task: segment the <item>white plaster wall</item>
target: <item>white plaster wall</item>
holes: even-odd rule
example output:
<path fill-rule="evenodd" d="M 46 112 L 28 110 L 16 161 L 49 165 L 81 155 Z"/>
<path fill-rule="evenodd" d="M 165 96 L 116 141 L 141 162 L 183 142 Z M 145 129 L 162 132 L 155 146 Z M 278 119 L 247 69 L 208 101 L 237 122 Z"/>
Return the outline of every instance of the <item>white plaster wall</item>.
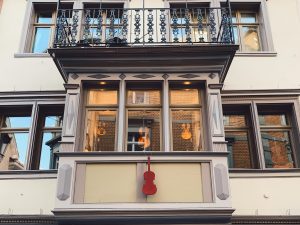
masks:
<path fill-rule="evenodd" d="M 15 58 L 13 54 L 18 53 L 21 40 L 26 35 L 22 33 L 23 24 L 27 4 L 27 0 L 4 0 L 1 13 L 0 14 L 0 78 L 0 92 L 9 91 L 29 91 L 52 90 L 64 90 L 63 85 L 63 81 L 51 57 L 35 58 Z"/>
<path fill-rule="evenodd" d="M 272 1 L 267 1 L 267 11 L 268 11 L 272 35 L 275 52 L 277 52 L 277 56 L 271 57 L 264 56 L 254 57 L 236 56 L 233 61 L 225 82 L 225 90 L 236 89 L 236 90 L 251 89 L 300 89 L 300 40 L 300 0 L 287 0 L 283 1 L 277 0 Z"/>
<path fill-rule="evenodd" d="M 234 215 L 300 215 L 300 193 L 299 189 L 300 185 L 300 175 L 293 177 L 284 177 L 280 176 L 276 177 L 240 177 L 230 178 L 230 182 L 232 199 L 232 206 L 235 210 Z"/>
<path fill-rule="evenodd" d="M 28 179 L 24 180 L 20 179 L 16 179 L 0 180 L 0 185 L 1 189 L 0 194 L 0 213 L 5 215 L 10 214 L 52 214 L 50 210 L 53 210 L 54 206 L 56 187 L 56 179 L 52 178 L 53 179 Z"/>

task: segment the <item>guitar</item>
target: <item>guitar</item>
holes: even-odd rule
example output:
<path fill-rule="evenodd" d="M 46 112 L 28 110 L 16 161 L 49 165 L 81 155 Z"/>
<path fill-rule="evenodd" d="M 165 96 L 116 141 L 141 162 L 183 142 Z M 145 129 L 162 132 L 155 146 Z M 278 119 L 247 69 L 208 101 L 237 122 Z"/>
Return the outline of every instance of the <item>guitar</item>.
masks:
<path fill-rule="evenodd" d="M 189 140 L 192 136 L 191 132 L 190 131 L 190 124 L 188 123 L 186 124 L 182 124 L 182 128 L 183 130 L 181 134 L 181 138 L 185 140 Z"/>

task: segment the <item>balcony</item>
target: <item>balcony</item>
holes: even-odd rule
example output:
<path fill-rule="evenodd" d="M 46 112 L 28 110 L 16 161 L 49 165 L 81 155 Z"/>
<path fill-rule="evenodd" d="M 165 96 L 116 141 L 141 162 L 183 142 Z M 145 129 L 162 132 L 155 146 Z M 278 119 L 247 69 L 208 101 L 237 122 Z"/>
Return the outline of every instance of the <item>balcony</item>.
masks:
<path fill-rule="evenodd" d="M 65 81 L 67 81 L 69 73 L 130 72 L 146 72 L 147 67 L 151 72 L 215 72 L 220 74 L 220 83 L 224 80 L 229 66 L 237 48 L 233 43 L 233 35 L 231 23 L 231 14 L 230 5 L 227 1 L 226 6 L 218 8 L 196 7 L 176 8 L 111 8 L 61 9 L 58 12 L 56 31 L 53 47 L 48 50 L 55 62 Z"/>

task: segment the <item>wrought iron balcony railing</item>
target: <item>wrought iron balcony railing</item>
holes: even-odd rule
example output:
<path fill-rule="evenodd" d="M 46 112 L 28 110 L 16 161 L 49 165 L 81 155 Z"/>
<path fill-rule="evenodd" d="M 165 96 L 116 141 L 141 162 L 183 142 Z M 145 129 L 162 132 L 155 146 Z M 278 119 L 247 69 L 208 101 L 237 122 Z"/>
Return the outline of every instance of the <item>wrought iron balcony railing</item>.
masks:
<path fill-rule="evenodd" d="M 181 44 L 201 44 L 206 43 L 229 44 L 233 44 L 233 35 L 231 21 L 231 14 L 230 5 L 225 7 L 215 8 L 198 7 L 178 8 L 144 8 L 126 9 L 122 8 L 78 9 L 60 9 L 58 13 L 56 31 L 53 48 L 66 47 L 89 47 L 112 46 L 152 45 Z"/>

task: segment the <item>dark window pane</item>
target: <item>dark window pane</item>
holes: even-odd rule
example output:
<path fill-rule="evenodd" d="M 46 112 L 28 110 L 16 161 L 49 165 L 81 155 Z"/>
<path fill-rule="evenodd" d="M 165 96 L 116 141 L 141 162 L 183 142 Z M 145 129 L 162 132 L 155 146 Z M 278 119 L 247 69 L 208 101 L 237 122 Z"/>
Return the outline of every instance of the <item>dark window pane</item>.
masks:
<path fill-rule="evenodd" d="M 115 149 L 116 115 L 116 111 L 112 110 L 104 110 L 102 111 L 89 111 L 87 114 L 87 127 L 85 141 L 85 151 L 114 151 Z"/>
<path fill-rule="evenodd" d="M 9 117 L 5 117 L 5 121 L 3 125 L 2 124 L 2 128 L 29 128 L 31 124 L 31 117 L 27 117 L 19 116 L 21 117 L 15 116 L 11 116 Z"/>
<path fill-rule="evenodd" d="M 0 170 L 24 170 L 25 168 L 25 163 L 27 154 L 28 138 L 29 137 L 28 133 L 1 133 L 0 136 Z"/>
<path fill-rule="evenodd" d="M 287 118 L 285 114 L 268 114 L 262 115 L 264 114 L 259 114 L 259 121 L 260 125 L 271 126 L 284 126 L 288 125 L 287 120 Z"/>
<path fill-rule="evenodd" d="M 148 110 L 130 110 L 128 112 L 127 147 L 127 151 L 160 151 L 160 111 Z"/>
<path fill-rule="evenodd" d="M 265 164 L 267 168 L 294 168 L 294 161 L 293 161 L 291 145 L 290 141 L 289 132 L 285 131 L 271 131 L 267 132 L 261 132 L 265 161 Z"/>
<path fill-rule="evenodd" d="M 250 151 L 248 135 L 248 131 L 230 131 L 232 132 L 227 132 L 226 131 L 225 136 L 227 142 L 228 140 L 227 149 L 229 153 L 228 160 L 230 169 L 231 168 L 252 168 L 251 162 Z"/>
<path fill-rule="evenodd" d="M 41 151 L 40 162 L 39 169 L 42 170 L 54 169 L 57 168 L 57 159 L 55 155 L 53 154 L 56 152 L 58 152 L 59 142 L 61 139 L 61 133 L 57 133 L 53 132 L 52 133 L 48 132 L 44 132 L 43 135 Z"/>
<path fill-rule="evenodd" d="M 38 12 L 37 15 L 37 23 L 44 24 L 51 24 L 52 22 L 52 11 L 40 11 L 42 12 Z"/>
<path fill-rule="evenodd" d="M 51 32 L 51 28 L 49 27 L 39 27 L 35 29 L 35 36 L 33 44 L 32 52 L 35 53 L 46 53 L 49 46 Z"/>
<path fill-rule="evenodd" d="M 200 110 L 172 110 L 172 127 L 173 149 L 175 151 L 199 151 L 202 149 L 201 124 L 201 115 Z"/>

